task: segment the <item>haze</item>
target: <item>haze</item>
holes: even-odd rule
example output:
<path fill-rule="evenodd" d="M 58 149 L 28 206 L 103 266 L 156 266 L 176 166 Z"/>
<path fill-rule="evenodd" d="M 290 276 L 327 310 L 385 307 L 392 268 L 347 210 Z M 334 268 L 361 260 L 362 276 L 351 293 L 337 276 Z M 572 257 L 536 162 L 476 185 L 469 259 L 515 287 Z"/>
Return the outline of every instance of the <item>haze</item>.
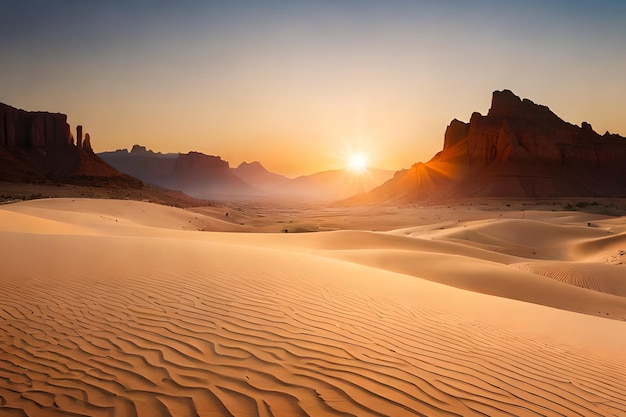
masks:
<path fill-rule="evenodd" d="M 341 166 L 349 153 L 368 153 L 371 165 L 396 170 L 427 159 L 440 149 L 443 132 L 450 119 L 489 109 L 487 91 L 509 88 L 540 103 L 548 103 L 563 119 L 578 123 L 587 120 L 597 131 L 626 132 L 622 106 L 625 89 L 626 58 L 624 51 L 626 4 L 617 1 L 517 2 L 482 1 L 476 2 L 374 1 L 218 2 L 137 2 L 25 1 L 1 4 L 0 51 L 0 101 L 29 110 L 50 110 L 68 114 L 71 125 L 82 124 L 94 139 L 95 152 L 125 148 L 137 143 L 162 152 L 196 151 L 223 156 L 232 166 L 244 161 L 259 160 L 272 171 L 293 176 Z"/>

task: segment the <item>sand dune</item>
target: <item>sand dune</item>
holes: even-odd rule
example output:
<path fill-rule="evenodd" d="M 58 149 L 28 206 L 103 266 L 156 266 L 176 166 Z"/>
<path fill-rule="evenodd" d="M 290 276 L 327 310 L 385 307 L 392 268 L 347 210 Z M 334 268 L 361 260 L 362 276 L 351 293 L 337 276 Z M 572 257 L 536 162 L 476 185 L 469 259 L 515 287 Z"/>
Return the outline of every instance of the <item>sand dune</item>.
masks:
<path fill-rule="evenodd" d="M 591 263 L 587 264 L 583 263 L 549 262 L 525 262 L 511 265 L 518 269 L 549 278 L 575 286 L 609 294 L 626 297 L 626 280 L 625 276 L 626 272 L 622 268 L 618 268 L 608 265 L 599 265 Z"/>
<path fill-rule="evenodd" d="M 93 232 L 112 234 L 139 233 L 160 234 L 159 229 L 223 231 L 228 232 L 250 231 L 251 229 L 211 217 L 198 215 L 191 212 L 175 208 L 128 200 L 67 199 L 62 197 L 57 199 L 34 200 L 3 206 L 5 212 L 14 212 L 35 217 L 43 221 L 50 221 L 75 227 L 79 224 L 82 229 L 90 228 Z M 38 224 L 38 231 L 47 232 L 50 228 Z M 67 229 L 66 234 L 74 234 L 71 229 Z"/>
<path fill-rule="evenodd" d="M 139 202 L 78 200 L 37 201 L 0 206 L 0 251 L 3 255 L 0 298 L 0 415 L 63 416 L 321 416 L 554 415 L 617 416 L 626 414 L 626 335 L 624 281 L 626 269 L 604 262 L 621 245 L 624 221 L 593 218 L 599 227 L 588 227 L 589 216 L 564 221 L 562 214 L 535 215 L 532 220 L 447 220 L 443 226 L 403 228 L 388 233 L 347 231 L 307 234 L 222 233 L 246 228 L 191 212 Z"/>

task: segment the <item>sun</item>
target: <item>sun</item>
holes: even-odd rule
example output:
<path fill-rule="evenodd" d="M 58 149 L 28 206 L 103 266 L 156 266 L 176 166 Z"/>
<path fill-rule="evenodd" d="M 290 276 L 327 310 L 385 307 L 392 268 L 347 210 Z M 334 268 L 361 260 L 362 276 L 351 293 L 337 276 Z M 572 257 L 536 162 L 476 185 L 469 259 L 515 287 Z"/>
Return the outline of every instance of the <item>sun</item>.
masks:
<path fill-rule="evenodd" d="M 361 172 L 367 169 L 368 162 L 367 159 L 364 155 L 360 154 L 354 154 L 349 157 L 348 162 L 348 169 L 349 169 L 356 172 Z"/>

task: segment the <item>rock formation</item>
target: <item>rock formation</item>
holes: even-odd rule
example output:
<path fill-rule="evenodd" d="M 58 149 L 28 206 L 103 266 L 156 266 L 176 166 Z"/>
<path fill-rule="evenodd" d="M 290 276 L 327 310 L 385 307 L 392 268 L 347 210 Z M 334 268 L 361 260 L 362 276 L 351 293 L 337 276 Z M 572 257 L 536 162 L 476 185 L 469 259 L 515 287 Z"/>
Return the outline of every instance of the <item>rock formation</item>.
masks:
<path fill-rule="evenodd" d="M 469 163 L 485 166 L 495 161 L 505 162 L 546 163 L 562 166 L 607 170 L 620 169 L 626 157 L 626 142 L 607 137 L 603 137 L 596 133 L 588 123 L 584 122 L 580 127 L 564 122 L 547 107 L 535 104 L 527 99 L 522 100 L 508 90 L 494 92 L 491 108 L 486 117 L 474 112 L 470 120 L 468 138 Z"/>
<path fill-rule="evenodd" d="M 200 198 L 220 198 L 227 195 L 245 195 L 259 193 L 256 189 L 237 177 L 230 168 L 228 162 L 223 160 L 219 157 L 196 152 L 192 152 L 185 154 L 165 154 L 153 152 L 140 145 L 134 145 L 129 153 L 126 149 L 98 154 L 101 158 L 119 170 L 142 180 L 149 184 L 182 191 L 189 195 Z"/>
<path fill-rule="evenodd" d="M 93 153 L 88 133 L 82 141 L 82 126 L 77 126 L 76 145 L 70 131 L 66 115 L 58 113 L 25 111 L 0 103 L 0 180 L 19 181 L 17 182 L 67 179 L 71 177 L 121 177 L 120 173 L 105 163 Z"/>
<path fill-rule="evenodd" d="M 172 175 L 166 183 L 167 188 L 177 189 L 197 198 L 219 198 L 224 195 L 254 194 L 256 191 L 253 187 L 243 181 L 232 172 L 227 161 L 222 160 L 219 156 L 208 155 L 197 152 L 190 152 L 186 154 L 180 154 L 176 161 Z"/>
<path fill-rule="evenodd" d="M 77 125 L 76 129 L 77 133 L 76 140 L 76 145 L 78 148 L 82 148 L 83 140 L 83 134 L 82 129 L 83 129 L 82 125 Z"/>
<path fill-rule="evenodd" d="M 66 115 L 58 113 L 38 112 L 29 112 L 11 107 L 0 102 L 0 146 L 11 147 L 19 147 L 24 148 L 46 146 L 67 146 L 72 144 L 72 139 Z"/>
<path fill-rule="evenodd" d="M 174 172 L 177 178 L 182 181 L 194 181 L 219 174 L 223 174 L 230 171 L 228 162 L 223 160 L 218 156 L 208 155 L 198 152 L 193 152 L 193 151 L 186 154 L 180 154 L 177 160 L 174 168 Z"/>
<path fill-rule="evenodd" d="M 144 146 L 134 145 L 129 153 L 127 149 L 122 149 L 110 152 L 105 152 L 98 154 L 103 160 L 121 172 L 132 176 L 152 185 L 164 186 L 173 173 L 179 153 L 166 154 L 158 153 L 148 150 Z"/>
<path fill-rule="evenodd" d="M 93 153 L 93 150 L 91 146 L 91 142 L 89 133 L 86 133 L 85 136 L 81 149 L 87 152 L 92 153 Z"/>
<path fill-rule="evenodd" d="M 255 161 L 250 163 L 246 162 L 242 162 L 237 168 L 232 168 L 233 173 L 247 183 L 261 190 L 268 191 L 273 189 L 288 182 L 289 178 L 269 171 L 259 162 Z"/>
<path fill-rule="evenodd" d="M 417 163 L 409 169 L 396 173 L 393 179 L 367 194 L 356 198 L 355 202 L 401 202 L 479 197 L 581 197 L 604 196 L 609 197 L 626 196 L 626 138 L 608 133 L 599 136 L 586 121 L 578 126 L 563 121 L 547 107 L 518 97 L 509 90 L 494 91 L 491 107 L 487 114 L 473 113 L 468 124 L 454 119 L 446 129 L 443 150 L 426 163 Z"/>

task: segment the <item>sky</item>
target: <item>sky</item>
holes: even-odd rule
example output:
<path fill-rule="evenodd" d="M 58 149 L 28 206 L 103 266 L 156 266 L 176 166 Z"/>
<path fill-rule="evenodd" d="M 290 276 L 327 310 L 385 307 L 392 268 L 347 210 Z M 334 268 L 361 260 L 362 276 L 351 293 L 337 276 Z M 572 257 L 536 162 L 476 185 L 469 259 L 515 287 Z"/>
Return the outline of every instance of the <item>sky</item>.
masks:
<path fill-rule="evenodd" d="M 293 176 L 343 167 L 353 153 L 364 153 L 372 166 L 398 170 L 429 159 L 442 148 L 445 128 L 453 118 L 468 121 L 473 111 L 487 113 L 493 90 L 509 89 L 520 96 L 548 106 L 563 119 L 577 125 L 586 120 L 601 134 L 607 131 L 626 135 L 626 1 L 492 0 L 403 1 L 340 0 L 190 1 L 0 0 L 0 102 L 25 109 L 66 113 L 73 130 L 78 123 L 90 134 L 95 152 L 129 148 L 138 143 L 160 152 L 187 152 L 193 150 L 220 156 L 234 166 L 243 161 L 259 161 L 271 171 Z"/>

